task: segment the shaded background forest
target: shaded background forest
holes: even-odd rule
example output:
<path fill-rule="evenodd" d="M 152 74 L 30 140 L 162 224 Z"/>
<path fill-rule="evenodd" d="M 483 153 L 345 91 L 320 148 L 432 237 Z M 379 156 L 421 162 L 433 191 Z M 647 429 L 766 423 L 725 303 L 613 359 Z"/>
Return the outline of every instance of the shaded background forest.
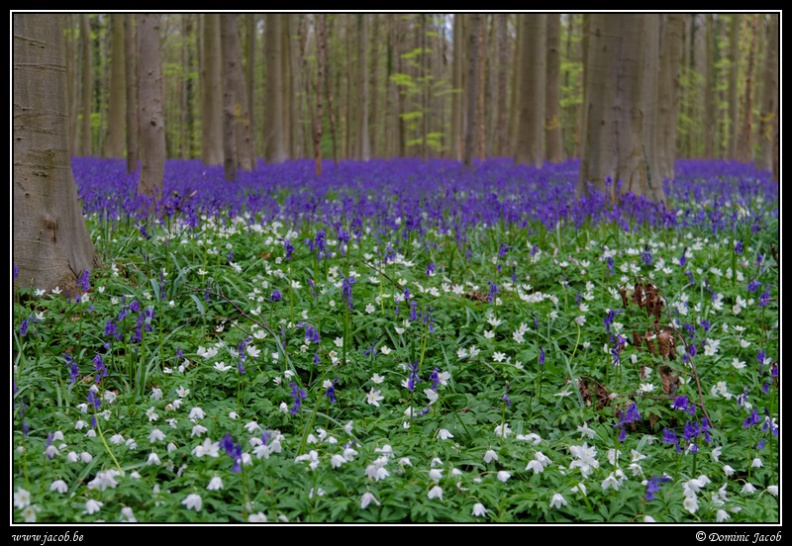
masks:
<path fill-rule="evenodd" d="M 533 114 L 544 122 L 540 156 L 523 157 L 522 162 L 558 161 L 580 156 L 585 51 L 589 14 L 253 14 L 203 14 L 184 13 L 160 15 L 161 59 L 166 156 L 170 158 L 200 158 L 207 164 L 222 164 L 223 89 L 235 85 L 235 115 L 248 126 L 248 134 L 235 138 L 240 167 L 251 168 L 251 157 L 262 157 L 269 162 L 313 156 L 314 122 L 321 115 L 321 155 L 325 158 L 367 160 L 371 158 L 412 157 L 465 159 L 465 128 L 472 114 L 472 157 L 520 157 L 517 128 L 521 102 L 530 101 Z M 662 14 L 661 40 L 676 47 L 660 50 L 660 62 L 669 61 L 675 120 L 675 157 L 737 159 L 771 170 L 778 103 L 778 14 L 707 14 Z M 126 135 L 135 117 L 126 115 L 134 105 L 138 51 L 134 41 L 139 14 L 69 14 L 65 42 L 68 71 L 69 132 L 72 156 L 136 157 L 136 143 Z"/>

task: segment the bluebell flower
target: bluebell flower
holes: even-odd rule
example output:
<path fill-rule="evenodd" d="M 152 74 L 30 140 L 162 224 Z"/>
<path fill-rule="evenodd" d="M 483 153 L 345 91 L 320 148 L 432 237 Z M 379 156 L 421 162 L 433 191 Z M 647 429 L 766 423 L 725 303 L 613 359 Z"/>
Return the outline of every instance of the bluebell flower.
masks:
<path fill-rule="evenodd" d="M 770 302 L 770 298 L 771 298 L 770 292 L 766 290 L 760 296 L 758 300 L 758 305 L 759 307 L 763 307 L 767 306 Z"/>
<path fill-rule="evenodd" d="M 435 264 L 433 263 L 429 263 L 426 268 L 425 274 L 427 275 L 425 276 L 430 276 L 434 273 L 435 269 Z"/>
<path fill-rule="evenodd" d="M 650 501 L 654 500 L 654 493 L 660 492 L 660 483 L 664 483 L 670 481 L 670 478 L 666 476 L 653 476 L 647 481 L 645 499 L 646 501 Z"/>
<path fill-rule="evenodd" d="M 410 371 L 410 375 L 409 375 L 407 387 L 410 392 L 413 392 L 417 383 L 420 382 L 420 378 L 418 376 L 419 363 L 417 361 L 408 365 Z"/>
<path fill-rule="evenodd" d="M 276 302 L 281 300 L 282 296 L 280 292 L 276 289 L 275 288 L 270 298 L 271 303 L 272 302 Z"/>
<path fill-rule="evenodd" d="M 492 281 L 487 281 L 489 282 L 490 290 L 487 302 L 492 302 L 495 300 L 495 296 L 499 293 L 499 289 L 497 285 Z"/>
<path fill-rule="evenodd" d="M 758 290 L 758 288 L 763 284 L 757 280 L 754 280 L 747 285 L 747 291 L 752 292 L 754 292 Z"/>
<path fill-rule="evenodd" d="M 97 353 L 93 359 L 94 367 L 96 371 L 95 378 L 95 382 L 99 383 L 103 377 L 106 377 L 108 372 L 103 362 L 101 355 Z"/>
<path fill-rule="evenodd" d="M 20 333 L 21 337 L 25 337 L 28 331 L 29 323 L 29 318 L 26 318 L 21 322 L 20 327 Z"/>
<path fill-rule="evenodd" d="M 356 282 L 353 275 L 348 275 L 350 276 L 345 277 L 342 283 L 342 297 L 348 306 L 349 310 L 353 310 L 353 306 L 352 285 Z"/>
<path fill-rule="evenodd" d="M 736 241 L 734 249 L 734 253 L 740 255 L 744 254 L 743 253 L 743 245 L 742 241 Z"/>
<path fill-rule="evenodd" d="M 295 382 L 290 382 L 290 387 L 293 389 L 290 395 L 293 399 L 294 403 L 291 410 L 291 415 L 296 415 L 301 407 L 301 400 L 306 398 L 307 396 L 304 390 L 300 388 Z"/>
<path fill-rule="evenodd" d="M 80 285 L 84 293 L 90 291 L 90 284 L 89 280 L 90 276 L 90 270 L 85 269 L 83 272 L 80 281 Z"/>

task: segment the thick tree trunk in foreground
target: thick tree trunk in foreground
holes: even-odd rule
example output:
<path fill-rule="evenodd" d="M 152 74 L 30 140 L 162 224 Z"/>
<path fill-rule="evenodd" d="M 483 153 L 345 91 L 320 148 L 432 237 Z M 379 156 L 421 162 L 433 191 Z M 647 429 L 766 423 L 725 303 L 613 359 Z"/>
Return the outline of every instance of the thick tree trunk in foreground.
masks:
<path fill-rule="evenodd" d="M 66 94 L 66 65 L 62 50 L 63 14 L 17 14 L 13 16 L 13 262 L 18 269 L 16 285 L 50 290 L 57 287 L 72 294 L 78 293 L 77 281 L 84 270 L 93 269 L 99 262 L 86 228 L 70 164 L 67 133 Z"/>
<path fill-rule="evenodd" d="M 163 90 L 160 25 L 161 18 L 160 14 L 140 14 L 138 31 L 139 47 L 139 118 L 141 149 L 141 171 L 137 189 L 138 195 L 145 196 L 155 201 L 161 199 L 166 151 L 163 108 Z"/>
<path fill-rule="evenodd" d="M 595 14 L 590 15 L 586 65 L 585 114 L 584 139 L 577 195 L 585 195 L 589 181 L 596 190 L 608 193 L 615 199 L 615 182 L 622 181 L 622 193 L 629 191 L 655 202 L 665 202 L 665 195 L 662 183 L 653 168 L 653 160 L 647 136 L 654 131 L 649 126 L 656 117 L 656 112 L 652 112 L 652 93 L 656 97 L 656 79 L 648 78 L 647 73 L 657 70 L 657 64 L 648 63 L 647 37 L 657 36 L 658 14 Z M 614 183 L 606 186 L 606 178 L 611 179 Z M 653 90 L 646 82 L 655 81 Z"/>

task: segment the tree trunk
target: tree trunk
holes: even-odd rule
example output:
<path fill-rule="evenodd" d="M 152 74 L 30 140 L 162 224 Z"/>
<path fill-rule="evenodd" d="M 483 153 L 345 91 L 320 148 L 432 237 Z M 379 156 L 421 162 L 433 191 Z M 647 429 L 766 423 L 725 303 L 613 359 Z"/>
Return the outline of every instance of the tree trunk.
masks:
<path fill-rule="evenodd" d="M 333 95 L 331 91 L 329 67 L 330 69 L 330 65 L 328 41 L 328 36 L 329 30 L 326 24 L 326 15 L 322 14 L 320 18 L 323 30 L 321 34 L 323 58 L 324 61 L 323 72 L 324 87 L 328 104 L 328 111 L 330 123 L 334 165 L 337 166 L 339 161 L 338 150 L 338 146 L 337 125 L 335 111 L 333 104 Z M 321 86 L 317 85 L 317 92 L 321 92 Z"/>
<path fill-rule="evenodd" d="M 368 105 L 369 99 L 369 75 L 367 71 L 368 65 L 368 19 L 366 14 L 358 14 L 358 72 L 359 94 L 360 98 L 359 105 L 360 109 L 358 113 L 358 158 L 362 161 L 369 161 L 371 156 L 371 151 L 368 127 L 369 119 Z"/>
<path fill-rule="evenodd" d="M 222 112 L 222 61 L 220 57 L 221 42 L 219 14 L 205 14 L 203 17 L 204 23 L 202 48 L 203 52 L 203 64 L 202 68 L 203 80 L 202 107 L 202 160 L 205 165 L 219 165 L 223 163 Z"/>
<path fill-rule="evenodd" d="M 257 24 L 257 14 L 249 14 L 246 16 L 247 36 L 247 54 L 246 77 L 245 83 L 246 87 L 246 95 L 248 102 L 248 113 L 250 140 L 250 146 L 253 158 L 253 165 L 255 168 L 256 146 L 256 141 L 255 137 L 256 133 L 254 100 L 255 94 L 255 73 Z"/>
<path fill-rule="evenodd" d="M 745 16 L 750 18 L 748 20 L 750 35 L 749 44 L 748 64 L 745 77 L 745 93 L 743 111 L 744 120 L 738 143 L 738 159 L 743 162 L 747 163 L 751 161 L 753 156 L 752 145 L 753 107 L 752 97 L 754 74 L 754 61 L 756 41 L 756 23 L 758 15 L 753 14 Z"/>
<path fill-rule="evenodd" d="M 92 60 L 90 36 L 90 27 L 88 15 L 84 13 L 80 15 L 80 34 L 82 61 L 82 74 L 81 113 L 82 117 L 80 143 L 80 155 L 85 156 L 91 156 L 91 123 L 92 101 L 92 84 L 93 80 L 92 73 Z"/>
<path fill-rule="evenodd" d="M 476 109 L 479 90 L 478 89 L 480 64 L 479 59 L 479 36 L 481 32 L 481 14 L 475 13 L 469 14 L 470 20 L 469 48 L 468 69 L 467 94 L 467 116 L 465 134 L 465 143 L 463 157 L 463 163 L 465 167 L 471 168 L 473 163 L 474 147 L 476 140 L 476 132 L 477 128 L 476 119 Z"/>
<path fill-rule="evenodd" d="M 111 16 L 112 24 L 111 74 L 108 125 L 106 143 L 106 157 L 119 158 L 124 157 L 125 126 L 125 66 L 124 43 L 124 14 L 114 14 Z"/>
<path fill-rule="evenodd" d="M 730 69 L 729 76 L 728 117 L 729 121 L 728 130 L 728 146 L 727 157 L 730 159 L 735 159 L 737 155 L 738 97 L 738 71 L 739 49 L 739 24 L 741 15 L 733 14 L 731 17 L 731 23 L 729 41 L 729 65 Z"/>
<path fill-rule="evenodd" d="M 255 167 L 255 159 L 250 122 L 251 117 L 249 107 L 250 101 L 247 94 L 242 67 L 238 27 L 238 14 L 221 14 L 221 32 L 222 48 L 224 61 L 223 66 L 228 72 L 225 78 L 226 87 L 230 87 L 230 92 L 232 101 L 230 105 L 231 109 L 230 113 L 233 131 L 234 153 L 236 160 L 234 169 L 238 168 L 244 171 L 252 171 Z"/>
<path fill-rule="evenodd" d="M 237 172 L 237 151 L 235 129 L 235 120 L 236 88 L 239 83 L 235 79 L 235 66 L 239 59 L 234 56 L 234 47 L 233 42 L 237 24 L 235 14 L 220 14 L 222 64 L 223 68 L 223 164 L 225 181 L 235 181 Z"/>
<path fill-rule="evenodd" d="M 463 75 L 465 64 L 464 49 L 463 14 L 453 14 L 453 47 L 452 84 L 454 91 L 452 98 L 451 129 L 450 141 L 451 145 L 451 157 L 459 161 L 463 159 L 463 136 L 464 132 L 463 115 L 464 96 Z"/>
<path fill-rule="evenodd" d="M 496 103 L 497 107 L 496 139 L 495 152 L 495 157 L 503 157 L 507 155 L 508 130 L 507 117 L 507 73 L 508 59 L 507 20 L 508 16 L 505 14 L 496 14 L 496 19 L 498 54 L 497 95 Z"/>
<path fill-rule="evenodd" d="M 282 35 L 281 14 L 267 13 L 266 18 L 266 40 L 267 72 L 265 100 L 265 123 L 267 136 L 265 140 L 265 158 L 268 163 L 281 163 L 287 158 L 283 125 L 282 62 Z"/>
<path fill-rule="evenodd" d="M 765 61 L 763 97 L 762 102 L 759 135 L 759 142 L 761 149 L 757 161 L 757 167 L 767 170 L 771 170 L 774 163 L 776 152 L 773 151 L 776 130 L 778 125 L 778 108 L 779 100 L 778 77 L 778 55 L 779 47 L 778 14 L 769 14 L 767 37 L 767 53 Z"/>
<path fill-rule="evenodd" d="M 13 18 L 13 262 L 15 269 L 15 286 L 40 288 L 49 291 L 56 287 L 72 294 L 78 294 L 77 282 L 83 272 L 98 265 L 99 261 L 86 228 L 70 164 L 67 129 L 66 80 L 66 63 L 62 48 L 64 15 L 51 13 L 14 13 Z"/>
<path fill-rule="evenodd" d="M 427 30 L 426 26 L 427 14 L 423 13 L 421 16 L 421 65 L 423 74 L 422 85 L 422 161 L 426 162 L 428 158 L 428 120 L 429 98 L 429 76 L 427 67 L 428 61 L 428 53 L 426 45 L 426 37 Z"/>
<path fill-rule="evenodd" d="M 674 180 L 674 162 L 676 158 L 676 123 L 681 91 L 680 79 L 683 53 L 682 49 L 683 43 L 684 19 L 683 14 L 671 13 L 664 16 L 666 18 L 663 29 L 660 72 L 658 94 L 658 144 L 657 148 L 658 158 L 658 176 L 662 179 Z"/>
<path fill-rule="evenodd" d="M 317 78 L 315 94 L 316 98 L 316 113 L 313 123 L 313 134 L 315 169 L 315 174 L 318 178 L 322 173 L 321 139 L 322 135 L 322 95 L 321 91 L 324 78 L 324 64 L 326 43 L 325 30 L 325 14 L 317 14 L 317 34 L 316 38 L 317 54 Z"/>
<path fill-rule="evenodd" d="M 560 71 L 561 67 L 560 58 L 560 14 L 556 13 L 546 14 L 547 22 L 546 28 L 547 32 L 546 54 L 547 62 L 547 74 L 545 98 L 545 131 L 546 151 L 545 156 L 548 161 L 556 163 L 564 160 L 561 124 L 561 84 Z"/>
<path fill-rule="evenodd" d="M 156 202 L 161 199 L 166 151 L 163 112 L 163 86 L 161 53 L 160 14 L 139 14 L 138 36 L 139 50 L 139 121 L 141 145 L 141 171 L 137 189 L 138 195 L 144 196 Z"/>
<path fill-rule="evenodd" d="M 373 31 L 371 34 L 371 65 L 369 70 L 371 75 L 371 110 L 369 119 L 369 123 L 371 139 L 371 156 L 377 157 L 382 155 L 380 150 L 379 139 L 381 128 L 378 122 L 378 105 L 379 85 L 378 81 L 379 69 L 379 41 L 382 37 L 379 35 L 380 29 L 380 14 L 373 14 L 374 22 Z"/>
<path fill-rule="evenodd" d="M 705 78 L 704 101 L 704 158 L 715 158 L 714 149 L 715 127 L 715 95 L 714 91 L 715 87 L 715 43 L 716 39 L 714 31 L 713 14 L 709 13 L 705 15 L 706 19 L 705 27 L 706 39 L 706 56 L 705 65 L 706 69 Z"/>
<path fill-rule="evenodd" d="M 546 14 L 521 14 L 521 59 L 519 67 L 521 86 L 519 101 L 517 140 L 515 158 L 516 163 L 533 165 L 539 167 L 543 164 L 544 114 L 544 105 L 546 66 Z"/>
<path fill-rule="evenodd" d="M 124 19 L 125 37 L 124 49 L 125 53 L 126 99 L 126 129 L 127 171 L 130 175 L 138 169 L 139 150 L 138 102 L 137 83 L 137 55 L 135 21 L 135 14 L 125 14 Z"/>
<path fill-rule="evenodd" d="M 656 93 L 656 86 L 653 90 L 646 85 L 648 72 L 657 71 L 657 66 L 649 62 L 646 40 L 657 36 L 658 14 L 607 14 L 591 13 L 589 17 L 588 53 L 586 61 L 585 118 L 583 151 L 577 194 L 587 194 L 589 181 L 596 190 L 607 193 L 615 200 L 617 186 L 621 184 L 622 192 L 631 191 L 652 201 L 665 202 L 665 195 L 661 181 L 652 170 L 652 160 L 647 154 L 646 136 L 655 129 L 644 125 L 654 117 L 650 110 L 651 93 Z"/>

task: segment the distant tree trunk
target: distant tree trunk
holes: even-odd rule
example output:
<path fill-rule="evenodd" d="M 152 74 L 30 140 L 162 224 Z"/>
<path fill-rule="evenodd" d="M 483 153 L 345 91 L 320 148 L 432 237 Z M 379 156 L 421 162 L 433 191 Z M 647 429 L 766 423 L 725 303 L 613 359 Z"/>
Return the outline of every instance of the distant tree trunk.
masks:
<path fill-rule="evenodd" d="M 253 156 L 253 163 L 255 167 L 256 147 L 256 141 L 255 137 L 256 133 L 254 100 L 255 94 L 256 43 L 257 29 L 256 21 L 257 19 L 257 14 L 248 14 L 246 17 L 247 33 L 247 49 L 246 85 L 248 104 L 249 133 L 250 133 L 251 148 Z"/>
<path fill-rule="evenodd" d="M 253 147 L 249 105 L 242 67 L 238 28 L 238 15 L 230 13 L 221 15 L 221 34 L 224 68 L 227 72 L 224 79 L 226 88 L 230 88 L 231 103 L 227 105 L 224 91 L 224 107 L 230 106 L 231 110 L 225 113 L 227 117 L 230 112 L 233 133 L 234 153 L 236 160 L 234 169 L 238 168 L 244 171 L 252 171 L 255 167 L 255 156 Z"/>
<path fill-rule="evenodd" d="M 727 155 L 729 159 L 735 159 L 737 155 L 738 111 L 738 72 L 739 50 L 739 24 L 741 15 L 733 14 L 731 17 L 731 23 L 729 39 L 729 67 L 730 65 L 729 80 L 728 111 L 729 124 L 728 127 L 728 148 Z"/>
<path fill-rule="evenodd" d="M 114 14 L 111 16 L 112 24 L 111 73 L 109 108 L 106 148 L 106 157 L 119 158 L 124 157 L 125 126 L 125 66 L 124 43 L 124 14 Z"/>
<path fill-rule="evenodd" d="M 662 182 L 652 169 L 652 158 L 647 156 L 646 135 L 654 131 L 654 127 L 647 127 L 645 117 L 650 120 L 654 117 L 650 109 L 651 93 L 656 93 L 656 79 L 654 89 L 647 85 L 647 73 L 657 72 L 657 56 L 652 63 L 647 51 L 647 41 L 658 37 L 659 16 L 654 14 L 608 14 L 592 13 L 589 20 L 588 51 L 585 68 L 586 72 L 584 143 L 577 194 L 587 194 L 589 181 L 597 191 L 605 192 L 615 199 L 616 182 L 622 182 L 622 192 L 631 191 L 635 194 L 656 202 L 666 202 Z M 615 184 L 606 185 L 606 178 L 610 178 Z"/>
<path fill-rule="evenodd" d="M 235 93 L 238 83 L 235 79 L 236 73 L 234 65 L 239 61 L 234 55 L 233 35 L 236 31 L 236 14 L 221 14 L 220 16 L 223 77 L 223 162 L 225 181 L 235 181 L 237 172 L 237 151 L 235 129 L 235 111 L 236 98 Z"/>
<path fill-rule="evenodd" d="M 135 15 L 131 14 L 124 15 L 125 38 L 124 49 L 125 53 L 126 99 L 126 128 L 127 170 L 130 174 L 137 170 L 138 166 L 139 152 L 138 100 L 137 85 L 137 56 L 135 22 Z"/>
<path fill-rule="evenodd" d="M 716 102 L 714 90 L 715 88 L 715 44 L 716 40 L 713 21 L 713 14 L 709 13 L 705 15 L 706 51 L 706 59 L 705 64 L 706 68 L 705 79 L 704 102 L 704 154 L 705 158 L 714 158 L 715 118 L 715 112 Z"/>
<path fill-rule="evenodd" d="M 762 101 L 759 136 L 761 150 L 757 160 L 757 166 L 765 170 L 771 170 L 777 158 L 777 149 L 774 153 L 775 140 L 778 123 L 778 106 L 779 100 L 778 77 L 778 49 L 779 45 L 778 14 L 770 14 L 768 19 L 767 38 L 767 53 L 765 61 L 763 97 Z"/>
<path fill-rule="evenodd" d="M 371 139 L 371 156 L 376 157 L 381 156 L 380 143 L 379 137 L 381 131 L 381 127 L 378 121 L 379 112 L 378 107 L 379 83 L 378 85 L 379 65 L 379 43 L 382 38 L 379 34 L 380 30 L 380 14 L 373 14 L 374 21 L 373 30 L 370 41 L 371 53 L 371 65 L 369 69 L 371 77 L 371 110 L 368 123 L 369 123 Z"/>
<path fill-rule="evenodd" d="M 428 53 L 426 45 L 426 36 L 427 30 L 426 26 L 427 14 L 423 13 L 421 16 L 421 63 L 423 80 L 422 91 L 422 161 L 426 162 L 428 158 L 428 120 L 429 98 L 429 75 L 427 66 L 428 62 Z"/>
<path fill-rule="evenodd" d="M 406 157 L 406 131 L 405 122 L 403 116 L 405 112 L 405 93 L 401 86 L 397 86 L 397 129 L 398 140 L 397 157 Z M 404 21 L 401 19 L 397 19 L 396 26 L 395 54 L 396 56 L 396 69 L 397 73 L 404 73 L 402 57 L 402 50 L 406 32 L 403 32 Z"/>
<path fill-rule="evenodd" d="M 293 157 L 292 137 L 293 121 L 292 79 L 290 67 L 290 24 L 291 14 L 285 13 L 280 15 L 281 33 L 281 43 L 279 60 L 281 67 L 281 86 L 280 91 L 282 98 L 282 106 L 281 113 L 282 117 L 281 124 L 283 135 L 283 145 L 285 153 L 285 157 Z"/>
<path fill-rule="evenodd" d="M 371 152 L 368 125 L 369 121 L 368 103 L 369 101 L 369 75 L 367 71 L 368 65 L 368 57 L 367 53 L 368 41 L 368 19 L 366 14 L 358 14 L 358 50 L 359 54 L 358 63 L 358 80 L 360 88 L 360 100 L 358 116 L 358 127 L 359 159 L 363 161 L 369 161 L 371 156 Z"/>
<path fill-rule="evenodd" d="M 386 69 L 385 81 L 384 85 L 385 91 L 385 118 L 384 157 L 393 157 L 393 148 L 392 144 L 394 140 L 393 135 L 395 128 L 396 122 L 394 118 L 394 87 L 392 83 L 391 77 L 393 73 L 394 59 L 394 29 L 393 18 L 386 16 L 387 28 Z"/>
<path fill-rule="evenodd" d="M 329 70 L 330 66 L 329 58 L 328 35 L 328 29 L 326 23 L 326 15 L 322 14 L 319 18 L 322 26 L 321 39 L 323 43 L 322 48 L 324 64 L 323 69 L 323 79 L 324 87 L 328 103 L 328 110 L 332 142 L 334 166 L 337 166 L 339 161 L 338 150 L 337 124 L 333 102 L 333 95 L 331 91 Z M 317 92 L 321 92 L 321 83 L 317 85 Z"/>
<path fill-rule="evenodd" d="M 564 159 L 561 124 L 561 84 L 560 71 L 561 67 L 560 58 L 560 14 L 556 13 L 546 14 L 547 22 L 546 28 L 547 32 L 546 55 L 547 61 L 545 103 L 545 134 L 546 148 L 545 157 L 548 161 L 556 163 Z"/>
<path fill-rule="evenodd" d="M 478 36 L 478 63 L 479 61 L 478 74 L 479 79 L 478 86 L 478 94 L 476 104 L 476 118 L 475 153 L 483 162 L 486 157 L 486 151 L 485 140 L 486 136 L 485 125 L 485 111 L 484 107 L 486 91 L 487 51 L 486 34 L 487 36 L 487 14 L 482 14 L 480 29 Z"/>
<path fill-rule="evenodd" d="M 512 69 L 512 90 L 509 110 L 513 114 L 509 116 L 509 132 L 508 155 L 513 157 L 516 153 L 516 147 L 519 119 L 519 101 L 522 94 L 522 87 L 521 76 L 519 68 L 521 64 L 522 50 L 521 52 L 522 34 L 521 14 L 514 14 L 515 35 L 515 39 Z"/>
<path fill-rule="evenodd" d="M 746 84 L 743 109 L 744 121 L 742 129 L 740 133 L 738 144 L 738 159 L 743 162 L 749 162 L 753 159 L 752 140 L 753 112 L 753 105 L 752 98 L 754 74 L 754 60 L 757 34 L 756 30 L 757 14 L 746 15 L 748 20 L 750 35 L 749 44 L 748 64 L 745 77 L 745 84 Z"/>
<path fill-rule="evenodd" d="M 93 64 L 91 49 L 89 15 L 84 13 L 80 15 L 80 36 L 82 56 L 82 91 L 81 112 L 82 118 L 80 144 L 80 155 L 85 156 L 90 156 L 92 152 L 91 145 L 92 83 Z"/>
<path fill-rule="evenodd" d="M 684 19 L 683 14 L 669 13 L 666 17 L 663 31 L 658 96 L 658 144 L 657 148 L 658 166 L 658 176 L 662 179 L 674 180 L 674 162 L 676 158 L 676 123 L 681 89 L 680 80 L 683 53 L 682 49 L 683 43 Z"/>
<path fill-rule="evenodd" d="M 479 58 L 479 36 L 481 32 L 481 14 L 475 13 L 469 14 L 470 20 L 469 49 L 468 68 L 467 95 L 467 115 L 465 135 L 465 143 L 463 157 L 464 166 L 468 168 L 472 168 L 477 126 L 476 121 L 476 108 L 478 100 L 478 89 L 480 65 Z"/>
<path fill-rule="evenodd" d="M 164 173 L 164 166 L 166 153 L 163 108 L 163 89 L 160 24 L 161 16 L 157 14 L 139 14 L 138 36 L 139 50 L 139 123 L 142 144 L 141 171 L 137 190 L 140 195 L 158 202 L 161 197 Z"/>
<path fill-rule="evenodd" d="M 533 165 L 539 167 L 543 164 L 544 112 L 545 78 L 546 74 L 546 14 L 520 14 L 522 28 L 521 35 L 521 61 L 519 66 L 521 86 L 519 101 L 517 140 L 515 158 L 516 163 Z"/>
<path fill-rule="evenodd" d="M 49 291 L 58 286 L 67 293 L 78 294 L 77 282 L 83 271 L 92 269 L 100 263 L 87 230 L 71 169 L 67 130 L 66 77 L 66 63 L 63 50 L 63 26 L 66 15 L 50 13 L 13 13 L 13 263 L 18 270 L 14 284 L 19 287 L 35 287 Z"/>
<path fill-rule="evenodd" d="M 281 14 L 267 13 L 266 18 L 266 36 L 267 70 L 265 105 L 265 121 L 267 136 L 265 140 L 265 158 L 268 163 L 282 163 L 287 157 L 283 124 L 282 65 L 281 55 L 282 35 Z"/>
<path fill-rule="evenodd" d="M 324 78 L 324 66 L 326 42 L 325 29 L 325 14 L 317 14 L 317 34 L 316 38 L 317 54 L 317 79 L 315 92 L 316 100 L 316 113 L 313 123 L 313 134 L 315 169 L 315 174 L 318 178 L 322 173 L 322 161 L 321 148 L 322 126 L 322 95 L 321 91 Z"/>
<path fill-rule="evenodd" d="M 203 77 L 202 110 L 202 160 L 205 165 L 219 165 L 223 163 L 222 112 L 222 65 L 220 55 L 221 43 L 219 14 L 204 14 L 203 43 L 203 65 L 202 69 Z"/>
<path fill-rule="evenodd" d="M 495 156 L 502 157 L 507 155 L 508 130 L 507 117 L 507 68 L 508 64 L 507 33 L 507 14 L 496 14 L 496 21 L 498 52 L 497 97 L 496 101 L 497 109 L 496 135 Z"/>
<path fill-rule="evenodd" d="M 463 29 L 463 14 L 453 14 L 453 41 L 452 84 L 454 91 L 452 98 L 451 129 L 451 146 L 452 158 L 461 161 L 463 157 L 463 140 L 462 136 L 464 132 L 463 115 L 464 96 L 463 77 L 465 66 L 464 50 L 465 36 Z"/>
<path fill-rule="evenodd" d="M 77 72 L 80 65 L 79 53 L 80 49 L 76 43 L 77 39 L 74 21 L 76 14 L 68 14 L 65 19 L 67 31 L 64 35 L 66 56 L 67 74 L 67 89 L 68 143 L 70 152 L 70 156 L 79 156 L 78 130 L 78 112 L 79 80 Z"/>

